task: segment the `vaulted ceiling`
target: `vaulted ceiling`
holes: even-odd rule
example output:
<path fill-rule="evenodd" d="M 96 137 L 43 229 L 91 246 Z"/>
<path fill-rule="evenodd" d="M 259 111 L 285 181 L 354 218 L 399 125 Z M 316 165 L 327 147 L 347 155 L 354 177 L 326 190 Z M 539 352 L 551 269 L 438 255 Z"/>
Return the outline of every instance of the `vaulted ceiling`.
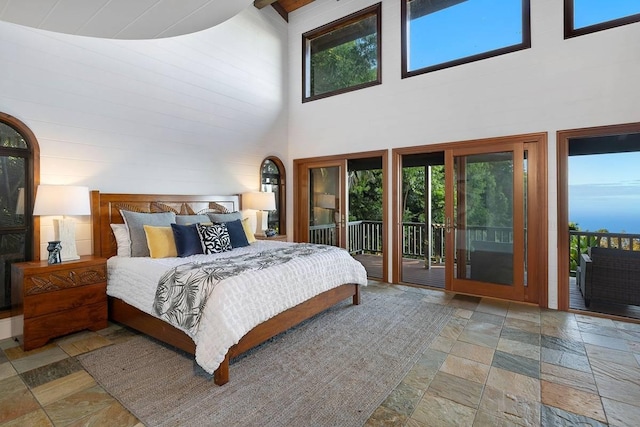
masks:
<path fill-rule="evenodd" d="M 169 37 L 187 34 L 206 29 L 225 21 L 251 5 L 252 0 L 36 0 L 0 0 L 0 20 L 35 28 L 57 32 L 85 36 L 119 39 L 148 39 Z M 288 19 L 288 13 L 314 1 L 312 0 L 254 0 L 254 6 L 260 8 L 272 6 L 284 19 Z"/>

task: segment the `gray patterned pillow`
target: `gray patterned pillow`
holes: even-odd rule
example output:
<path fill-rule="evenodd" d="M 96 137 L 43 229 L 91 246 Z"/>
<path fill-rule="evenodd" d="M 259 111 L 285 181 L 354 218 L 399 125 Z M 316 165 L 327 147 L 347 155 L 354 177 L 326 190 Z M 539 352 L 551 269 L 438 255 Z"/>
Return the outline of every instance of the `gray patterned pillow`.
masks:
<path fill-rule="evenodd" d="M 181 225 L 189 225 L 199 223 L 210 223 L 212 222 L 207 215 L 176 215 L 176 224 Z"/>
<path fill-rule="evenodd" d="M 122 215 L 128 228 L 131 241 L 131 257 L 149 257 L 150 254 L 144 229 L 144 225 L 157 226 L 163 226 L 170 227 L 170 223 L 175 223 L 175 213 L 171 212 L 157 213 L 143 213 L 121 210 Z"/>
<path fill-rule="evenodd" d="M 225 224 L 204 225 L 199 223 L 196 225 L 200 238 L 204 254 L 211 254 L 229 251 L 232 249 L 229 233 Z"/>
<path fill-rule="evenodd" d="M 213 223 L 224 223 L 236 220 L 242 220 L 242 213 L 240 212 L 222 213 L 208 212 L 207 215 Z"/>

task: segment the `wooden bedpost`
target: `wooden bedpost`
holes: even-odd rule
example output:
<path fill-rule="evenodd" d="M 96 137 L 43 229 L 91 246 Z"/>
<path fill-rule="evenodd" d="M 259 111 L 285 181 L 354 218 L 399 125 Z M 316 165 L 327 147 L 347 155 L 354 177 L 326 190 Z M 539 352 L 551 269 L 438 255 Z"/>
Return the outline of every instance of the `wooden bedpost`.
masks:
<path fill-rule="evenodd" d="M 360 289 L 360 285 L 355 285 L 355 293 L 352 298 L 353 302 L 353 305 L 360 305 L 361 301 Z"/>
<path fill-rule="evenodd" d="M 91 219 L 92 223 L 92 235 L 93 249 L 92 254 L 97 256 L 101 256 L 101 239 L 103 238 L 101 230 L 100 213 L 100 193 L 96 190 L 92 190 L 90 193 Z"/>
<path fill-rule="evenodd" d="M 224 360 L 214 372 L 214 383 L 219 386 L 226 384 L 229 380 L 229 354 L 227 353 Z"/>

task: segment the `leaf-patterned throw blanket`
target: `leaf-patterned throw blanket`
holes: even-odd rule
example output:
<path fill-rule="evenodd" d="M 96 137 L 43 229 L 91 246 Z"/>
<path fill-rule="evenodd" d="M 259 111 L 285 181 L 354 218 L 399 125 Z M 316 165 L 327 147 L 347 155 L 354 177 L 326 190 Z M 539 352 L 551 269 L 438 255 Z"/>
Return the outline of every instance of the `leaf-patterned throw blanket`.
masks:
<path fill-rule="evenodd" d="M 218 259 L 214 261 L 201 263 L 195 262 L 183 264 L 171 269 L 160 278 L 155 298 L 154 307 L 156 314 L 173 325 L 178 326 L 187 331 L 194 337 L 197 330 L 201 315 L 208 297 L 217 284 L 224 279 L 247 271 L 260 270 L 287 262 L 295 258 L 333 249 L 331 246 L 302 243 L 286 247 L 243 255 L 243 256 Z"/>

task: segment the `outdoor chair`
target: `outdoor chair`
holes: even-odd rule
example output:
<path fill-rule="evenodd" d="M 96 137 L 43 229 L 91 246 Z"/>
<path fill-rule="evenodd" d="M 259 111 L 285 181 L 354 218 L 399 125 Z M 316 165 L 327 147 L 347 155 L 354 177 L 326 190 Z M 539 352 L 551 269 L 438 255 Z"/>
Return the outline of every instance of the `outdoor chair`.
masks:
<path fill-rule="evenodd" d="M 577 275 L 577 281 L 585 302 L 585 306 L 589 307 L 592 301 L 631 305 L 640 305 L 640 251 L 635 251 L 596 247 L 588 248 L 588 254 L 582 254 Z"/>

